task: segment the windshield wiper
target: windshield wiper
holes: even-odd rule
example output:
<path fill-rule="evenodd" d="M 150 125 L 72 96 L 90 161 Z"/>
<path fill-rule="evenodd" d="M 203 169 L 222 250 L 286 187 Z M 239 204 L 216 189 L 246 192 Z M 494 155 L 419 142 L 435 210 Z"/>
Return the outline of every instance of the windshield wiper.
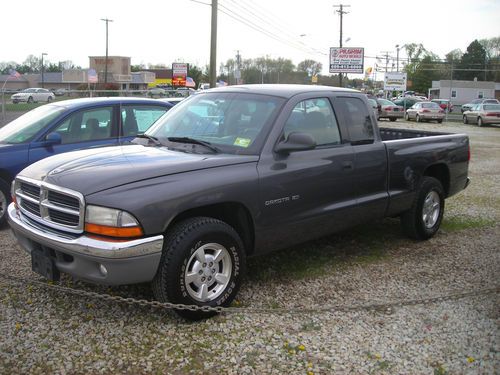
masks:
<path fill-rule="evenodd" d="M 220 151 L 217 147 L 213 145 L 209 142 L 204 141 L 188 137 L 168 137 L 167 139 L 172 142 L 184 143 L 201 145 L 204 146 L 217 153 Z"/>
<path fill-rule="evenodd" d="M 154 144 L 158 146 L 162 146 L 163 145 L 159 140 L 159 139 L 153 136 L 147 134 L 141 133 L 143 134 L 138 134 L 134 137 L 139 138 L 144 138 L 149 140 L 153 142 Z"/>

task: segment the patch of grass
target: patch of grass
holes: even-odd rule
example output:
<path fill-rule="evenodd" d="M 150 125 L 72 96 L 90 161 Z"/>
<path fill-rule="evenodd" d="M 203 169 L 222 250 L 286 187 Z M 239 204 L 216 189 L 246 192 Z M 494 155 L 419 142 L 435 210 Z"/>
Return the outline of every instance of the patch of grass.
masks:
<path fill-rule="evenodd" d="M 471 229 L 488 227 L 494 225 L 496 221 L 489 219 L 476 218 L 466 217 L 467 218 L 461 217 L 447 217 L 449 218 L 444 218 L 442 223 L 441 228 L 446 231 L 457 231 L 467 229 Z"/>

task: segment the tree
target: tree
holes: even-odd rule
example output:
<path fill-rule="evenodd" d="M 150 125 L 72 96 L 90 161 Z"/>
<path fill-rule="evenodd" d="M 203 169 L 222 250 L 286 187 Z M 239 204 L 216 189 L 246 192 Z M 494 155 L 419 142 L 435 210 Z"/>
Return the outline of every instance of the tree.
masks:
<path fill-rule="evenodd" d="M 306 73 L 310 76 L 312 76 L 316 75 L 322 71 L 322 65 L 321 63 L 314 60 L 306 59 L 298 64 L 297 69 L 297 71 Z"/>
<path fill-rule="evenodd" d="M 486 66 L 487 62 L 486 57 L 486 51 L 482 45 L 480 44 L 478 40 L 474 40 L 467 48 L 467 51 L 463 55 L 459 64 L 460 70 L 457 71 L 455 75 L 456 79 L 473 81 L 475 77 L 479 80 L 485 80 L 485 74 L 484 70 Z"/>
<path fill-rule="evenodd" d="M 421 60 L 413 73 L 411 77 L 412 85 L 412 90 L 422 93 L 427 93 L 427 91 L 432 85 L 432 81 L 439 79 L 439 70 L 438 65 L 436 62 L 436 55 L 432 54 L 428 54 Z"/>

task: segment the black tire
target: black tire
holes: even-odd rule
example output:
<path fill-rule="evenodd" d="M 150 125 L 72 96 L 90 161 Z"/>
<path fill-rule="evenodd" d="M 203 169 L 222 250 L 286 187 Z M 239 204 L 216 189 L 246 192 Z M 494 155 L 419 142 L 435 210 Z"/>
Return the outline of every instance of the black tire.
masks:
<path fill-rule="evenodd" d="M 53 99 L 50 95 L 47 99 L 47 103 L 50 103 Z"/>
<path fill-rule="evenodd" d="M 9 186 L 4 180 L 0 179 L 0 228 L 1 228 L 6 224 L 7 220 L 7 207 L 10 202 L 11 202 L 10 191 Z"/>
<path fill-rule="evenodd" d="M 464 124 L 468 124 L 468 121 L 467 116 L 464 115 L 463 118 L 463 122 Z"/>
<path fill-rule="evenodd" d="M 397 119 L 398 118 L 394 118 L 392 117 L 390 118 L 389 118 L 391 122 L 395 122 Z"/>
<path fill-rule="evenodd" d="M 417 114 L 416 117 L 416 122 L 421 122 L 420 116 Z"/>
<path fill-rule="evenodd" d="M 484 125 L 483 122 L 482 118 L 480 117 L 479 116 L 477 120 L 477 124 L 480 128 L 481 127 Z"/>
<path fill-rule="evenodd" d="M 437 120 L 437 123 L 441 124 L 443 121 L 444 120 L 441 119 Z"/>
<path fill-rule="evenodd" d="M 410 121 L 410 119 L 408 113 L 405 113 L 405 119 L 406 121 Z"/>
<path fill-rule="evenodd" d="M 425 240 L 433 237 L 438 230 L 442 221 L 444 210 L 444 191 L 441 182 L 435 178 L 427 176 L 423 176 L 411 208 L 406 212 L 401 215 L 401 222 L 404 233 L 411 238 L 418 240 Z"/>
<path fill-rule="evenodd" d="M 27 103 L 33 103 L 34 101 L 33 97 L 30 96 L 27 101 Z"/>
<path fill-rule="evenodd" d="M 239 236 L 231 226 L 217 219 L 206 217 L 196 217 L 177 223 L 166 235 L 160 264 L 152 283 L 152 287 L 155 298 L 161 302 L 179 303 L 183 304 L 214 307 L 230 305 L 239 290 L 245 270 L 245 254 L 243 244 Z M 192 320 L 197 320 L 207 318 L 217 314 L 213 312 L 176 310 L 176 313 L 185 318 Z M 203 296 L 203 287 L 196 287 L 201 281 L 205 284 L 205 296 L 209 298 L 211 293 L 215 293 L 214 297 L 206 301 L 197 300 L 195 296 L 197 291 Z M 213 248 L 220 249 L 224 256 L 219 260 L 213 259 L 210 253 Z M 215 275 L 210 283 L 208 279 L 212 274 L 226 278 L 224 282 L 216 281 Z M 203 253 L 204 263 L 195 255 L 199 252 Z M 196 279 L 190 283 L 186 279 L 190 276 Z M 229 269 L 231 274 L 226 274 Z"/>

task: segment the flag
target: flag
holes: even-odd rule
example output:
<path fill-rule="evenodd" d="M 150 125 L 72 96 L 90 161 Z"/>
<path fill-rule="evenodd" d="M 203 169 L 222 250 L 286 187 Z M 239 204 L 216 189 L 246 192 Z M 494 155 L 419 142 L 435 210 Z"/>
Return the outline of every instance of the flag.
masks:
<path fill-rule="evenodd" d="M 89 83 L 96 83 L 98 82 L 98 78 L 97 73 L 95 69 L 89 69 L 87 73 L 87 78 Z"/>
<path fill-rule="evenodd" d="M 194 87 L 196 86 L 195 82 L 192 77 L 188 77 L 186 78 L 186 82 L 185 86 L 188 87 Z"/>
<path fill-rule="evenodd" d="M 18 79 L 17 78 L 21 77 L 21 74 L 15 70 L 13 69 L 9 69 L 9 76 L 13 78 L 14 78 Z"/>

